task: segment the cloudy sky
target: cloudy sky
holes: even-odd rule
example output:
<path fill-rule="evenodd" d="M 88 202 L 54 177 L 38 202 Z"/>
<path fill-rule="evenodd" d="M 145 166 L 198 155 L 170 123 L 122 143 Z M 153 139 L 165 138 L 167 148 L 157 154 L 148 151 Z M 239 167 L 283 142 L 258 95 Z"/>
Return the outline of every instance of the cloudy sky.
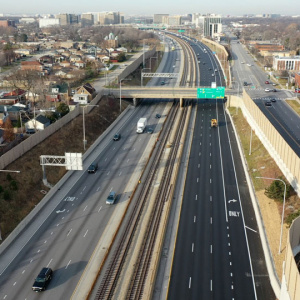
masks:
<path fill-rule="evenodd" d="M 192 0 L 153 0 L 149 1 L 143 0 L 117 0 L 111 1 L 79 0 L 25 0 L 1 0 L 0 10 L 0 14 L 41 14 L 74 13 L 79 14 L 83 12 L 118 11 L 122 12 L 126 15 L 152 15 L 155 13 L 181 14 L 192 13 L 212 13 L 224 15 L 235 15 L 272 13 L 286 15 L 300 15 L 300 11 L 299 0 L 287 0 L 283 1 L 269 0 L 242 0 L 244 1 L 230 0 L 198 1 Z"/>

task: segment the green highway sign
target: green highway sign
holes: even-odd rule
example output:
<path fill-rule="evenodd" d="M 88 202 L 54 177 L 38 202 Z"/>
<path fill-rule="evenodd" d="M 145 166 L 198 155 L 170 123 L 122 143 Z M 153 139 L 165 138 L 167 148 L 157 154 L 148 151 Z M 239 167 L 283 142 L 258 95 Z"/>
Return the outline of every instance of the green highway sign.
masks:
<path fill-rule="evenodd" d="M 220 98 L 224 98 L 225 94 L 225 87 L 218 87 L 216 88 L 197 88 L 197 98 L 204 98 L 213 99 Z"/>
<path fill-rule="evenodd" d="M 182 33 L 186 31 L 182 29 L 177 31 L 180 33 Z"/>

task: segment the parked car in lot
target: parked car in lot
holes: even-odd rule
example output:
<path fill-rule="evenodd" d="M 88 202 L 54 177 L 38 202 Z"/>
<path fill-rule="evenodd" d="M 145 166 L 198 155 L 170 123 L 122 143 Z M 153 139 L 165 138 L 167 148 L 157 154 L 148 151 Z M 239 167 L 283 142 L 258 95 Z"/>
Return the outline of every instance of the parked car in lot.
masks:
<path fill-rule="evenodd" d="M 88 173 L 95 173 L 97 171 L 98 167 L 98 163 L 94 162 L 96 163 L 92 163 L 89 167 L 88 169 Z"/>
<path fill-rule="evenodd" d="M 44 267 L 40 272 L 37 277 L 36 277 L 34 282 L 32 288 L 33 291 L 38 292 L 44 291 L 51 280 L 53 272 L 51 268 Z"/>
<path fill-rule="evenodd" d="M 122 135 L 118 133 L 114 135 L 113 140 L 116 141 L 120 140 L 121 136 Z"/>

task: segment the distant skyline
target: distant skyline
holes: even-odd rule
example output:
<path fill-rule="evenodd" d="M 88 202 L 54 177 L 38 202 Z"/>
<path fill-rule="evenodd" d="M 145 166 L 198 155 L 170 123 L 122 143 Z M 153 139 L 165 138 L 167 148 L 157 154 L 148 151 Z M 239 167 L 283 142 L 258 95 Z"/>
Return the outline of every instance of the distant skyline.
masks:
<path fill-rule="evenodd" d="M 283 2 L 271 0 L 245 0 L 241 2 L 230 0 L 226 1 L 222 0 L 216 0 L 209 3 L 200 3 L 190 0 L 183 1 L 175 0 L 154 0 L 150 1 L 140 0 L 134 0 L 126 1 L 122 0 L 106 1 L 97 2 L 93 0 L 74 0 L 70 1 L 52 0 L 53 1 L 45 0 L 18 0 L 4 1 L 0 7 L 0 14 L 25 14 L 29 15 L 40 14 L 48 14 L 69 13 L 80 14 L 85 12 L 118 11 L 128 15 L 150 15 L 162 13 L 173 15 L 181 15 L 189 13 L 209 13 L 220 14 L 224 16 L 229 15 L 235 16 L 249 14 L 277 14 L 294 16 L 295 15 L 300 15 L 298 0 L 287 0 Z"/>

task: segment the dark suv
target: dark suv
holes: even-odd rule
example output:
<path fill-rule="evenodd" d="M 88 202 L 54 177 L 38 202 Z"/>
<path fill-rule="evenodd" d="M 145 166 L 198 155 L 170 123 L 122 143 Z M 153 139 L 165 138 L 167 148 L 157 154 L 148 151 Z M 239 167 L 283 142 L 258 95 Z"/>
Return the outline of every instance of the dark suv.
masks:
<path fill-rule="evenodd" d="M 33 284 L 32 289 L 33 291 L 38 292 L 45 290 L 50 281 L 52 277 L 53 272 L 51 268 L 46 268 L 46 267 L 42 269 L 39 274 L 36 278 Z"/>
<path fill-rule="evenodd" d="M 98 168 L 98 164 L 97 163 L 93 163 L 89 166 L 88 171 L 88 173 L 95 173 L 96 172 Z"/>

